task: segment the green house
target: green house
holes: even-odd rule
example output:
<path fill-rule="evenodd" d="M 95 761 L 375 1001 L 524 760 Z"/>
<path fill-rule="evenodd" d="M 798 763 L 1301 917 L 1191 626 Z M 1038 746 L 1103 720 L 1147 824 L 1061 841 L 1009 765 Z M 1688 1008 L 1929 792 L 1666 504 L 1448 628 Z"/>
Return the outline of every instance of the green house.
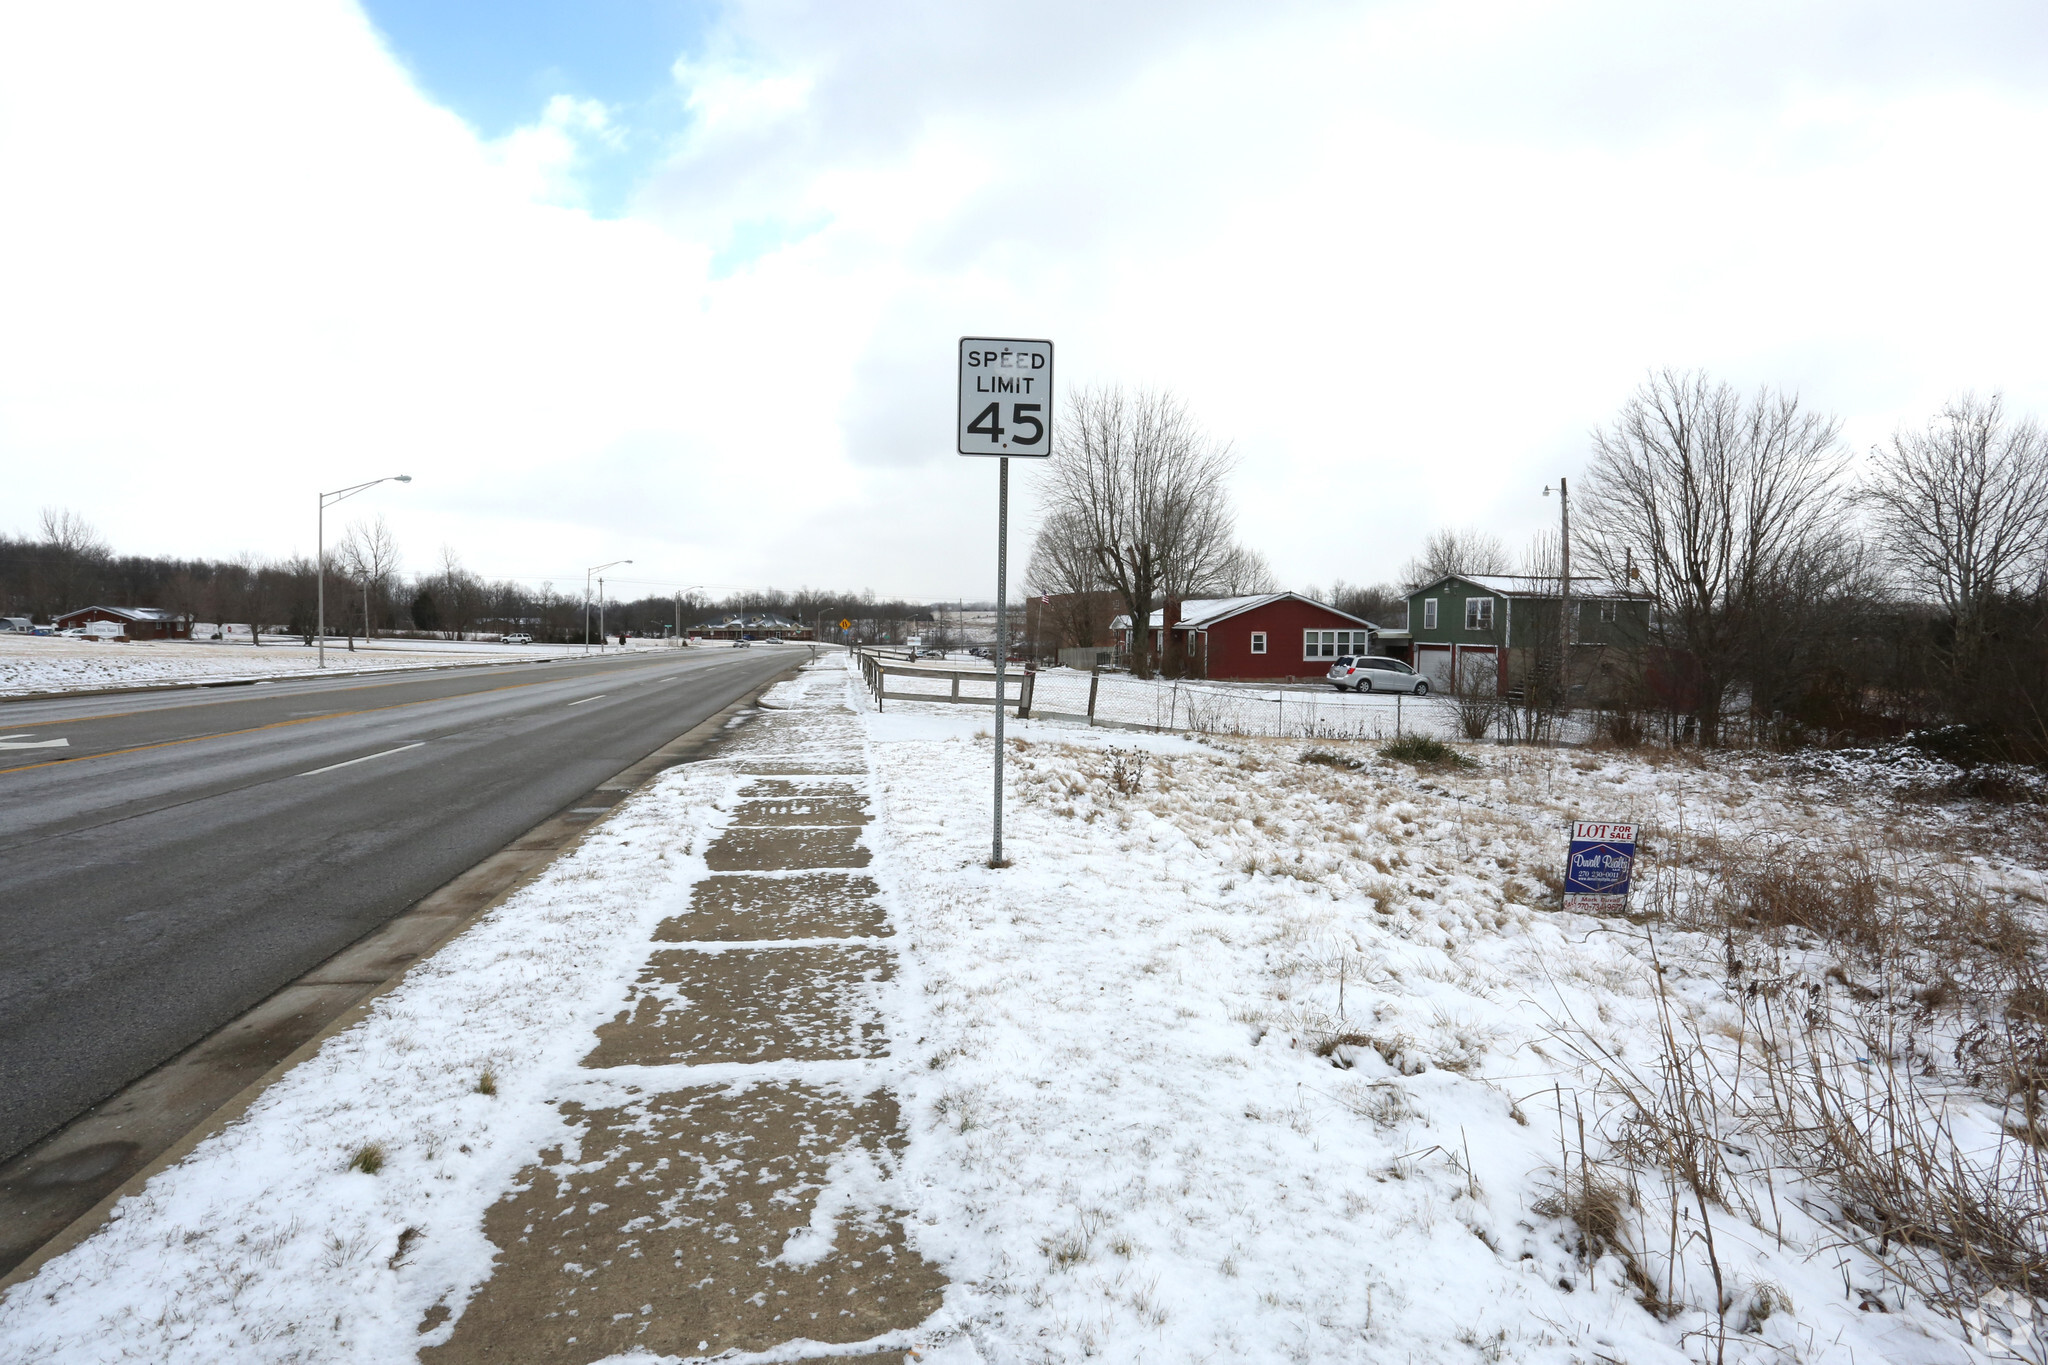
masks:
<path fill-rule="evenodd" d="M 1408 594 L 1408 628 L 1412 664 L 1443 692 L 1460 683 L 1464 688 L 1513 693 L 1547 677 L 1556 665 L 1561 618 L 1560 583 L 1555 576 L 1515 575 L 1446 575 Z M 1639 657 L 1649 635 L 1653 599 L 1640 589 L 1627 590 L 1606 580 L 1575 576 L 1571 580 L 1570 674 L 1573 687 L 1585 687 L 1589 679 Z"/>

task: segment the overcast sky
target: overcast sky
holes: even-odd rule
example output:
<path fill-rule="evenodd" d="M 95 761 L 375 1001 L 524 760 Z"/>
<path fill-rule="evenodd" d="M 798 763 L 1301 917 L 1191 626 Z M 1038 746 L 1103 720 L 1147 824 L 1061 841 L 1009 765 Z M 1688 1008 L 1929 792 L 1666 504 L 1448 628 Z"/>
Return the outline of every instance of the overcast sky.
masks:
<path fill-rule="evenodd" d="M 415 477 L 347 504 L 342 517 L 384 511 L 416 569 L 450 546 L 481 573 L 579 582 L 583 566 L 630 555 L 647 584 L 845 586 L 932 599 L 992 592 L 995 466 L 952 454 L 954 341 L 963 333 L 1054 338 L 1061 382 L 1172 386 L 1237 451 L 1240 528 L 1290 586 L 1391 577 L 1434 525 L 1479 525 L 1518 546 L 1556 513 L 1542 486 L 1582 468 L 1588 439 L 1652 366 L 1701 366 L 1742 385 L 1779 384 L 1842 416 L 1859 450 L 1963 388 L 2001 389 L 2020 411 L 2048 412 L 2047 5 L 2029 3 L 1422 3 L 654 4 L 643 0 L 99 3 L 0 5 L 0 528 L 22 533 L 46 504 L 79 509 L 121 550 L 188 555 L 311 553 L 316 491 L 402 470 Z M 1022 470 L 1012 553 L 1028 552 L 1032 477 Z"/>

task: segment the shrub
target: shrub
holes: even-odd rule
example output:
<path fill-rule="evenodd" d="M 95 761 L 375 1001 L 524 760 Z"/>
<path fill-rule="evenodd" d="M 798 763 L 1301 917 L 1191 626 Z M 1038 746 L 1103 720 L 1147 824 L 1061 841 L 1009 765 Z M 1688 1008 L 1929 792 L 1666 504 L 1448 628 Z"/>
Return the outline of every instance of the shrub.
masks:
<path fill-rule="evenodd" d="M 358 1148 L 351 1157 L 345 1169 L 357 1171 L 374 1176 L 380 1171 L 385 1160 L 385 1152 L 380 1144 L 372 1143 Z"/>
<path fill-rule="evenodd" d="M 1378 750 L 1380 757 L 1419 766 L 1448 767 L 1475 767 L 1477 762 L 1440 740 L 1430 736 L 1411 735 L 1384 744 Z"/>

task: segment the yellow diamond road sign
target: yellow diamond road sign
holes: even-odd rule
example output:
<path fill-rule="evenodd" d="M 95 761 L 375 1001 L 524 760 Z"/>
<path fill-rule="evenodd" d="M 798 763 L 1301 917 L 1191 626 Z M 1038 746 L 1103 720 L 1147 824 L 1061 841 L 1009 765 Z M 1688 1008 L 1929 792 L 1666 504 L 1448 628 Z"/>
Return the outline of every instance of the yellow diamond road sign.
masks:
<path fill-rule="evenodd" d="M 851 623 L 850 619 L 843 619 L 839 623 L 841 630 L 850 629 L 852 623 Z"/>

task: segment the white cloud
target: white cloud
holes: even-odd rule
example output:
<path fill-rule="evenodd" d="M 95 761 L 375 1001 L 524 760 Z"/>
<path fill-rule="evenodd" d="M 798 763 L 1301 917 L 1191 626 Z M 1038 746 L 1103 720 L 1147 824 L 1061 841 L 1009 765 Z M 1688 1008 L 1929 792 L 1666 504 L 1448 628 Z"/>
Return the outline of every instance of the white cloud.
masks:
<path fill-rule="evenodd" d="M 601 101 L 556 94 L 549 99 L 538 122 L 517 128 L 485 145 L 489 160 L 510 176 L 519 194 L 535 201 L 569 207 L 586 207 L 587 193 L 581 176 L 588 172 L 589 144 L 596 143 L 600 149 L 619 150 L 626 138 Z"/>
<path fill-rule="evenodd" d="M 950 455 L 952 338 L 966 331 L 1054 336 L 1064 380 L 1171 383 L 1241 449 L 1245 531 L 1294 582 L 1391 574 L 1432 523 L 1480 522 L 1519 539 L 1549 513 L 1537 490 L 1581 463 L 1585 436 L 1650 366 L 1704 364 L 1738 381 L 1797 385 L 1867 442 L 1961 387 L 2004 387 L 2018 408 L 2048 409 L 2036 165 L 2048 127 L 2033 10 L 1568 4 L 1039 7 L 1026 24 L 1005 8 L 736 5 L 704 51 L 679 57 L 675 77 L 697 120 L 621 222 L 574 211 L 581 157 L 625 133 L 601 105 L 558 99 L 520 133 L 486 144 L 414 88 L 351 5 L 330 2 L 106 10 L 19 6 L 0 22 L 0 183 L 6 184 L 0 419 L 17 526 L 45 502 L 87 506 L 123 546 L 190 553 L 308 548 L 312 490 L 406 465 L 418 481 L 380 501 L 416 559 L 449 541 L 490 572 L 559 574 L 626 553 L 652 578 L 830 583 L 939 595 L 989 591 L 994 470 Z"/>

